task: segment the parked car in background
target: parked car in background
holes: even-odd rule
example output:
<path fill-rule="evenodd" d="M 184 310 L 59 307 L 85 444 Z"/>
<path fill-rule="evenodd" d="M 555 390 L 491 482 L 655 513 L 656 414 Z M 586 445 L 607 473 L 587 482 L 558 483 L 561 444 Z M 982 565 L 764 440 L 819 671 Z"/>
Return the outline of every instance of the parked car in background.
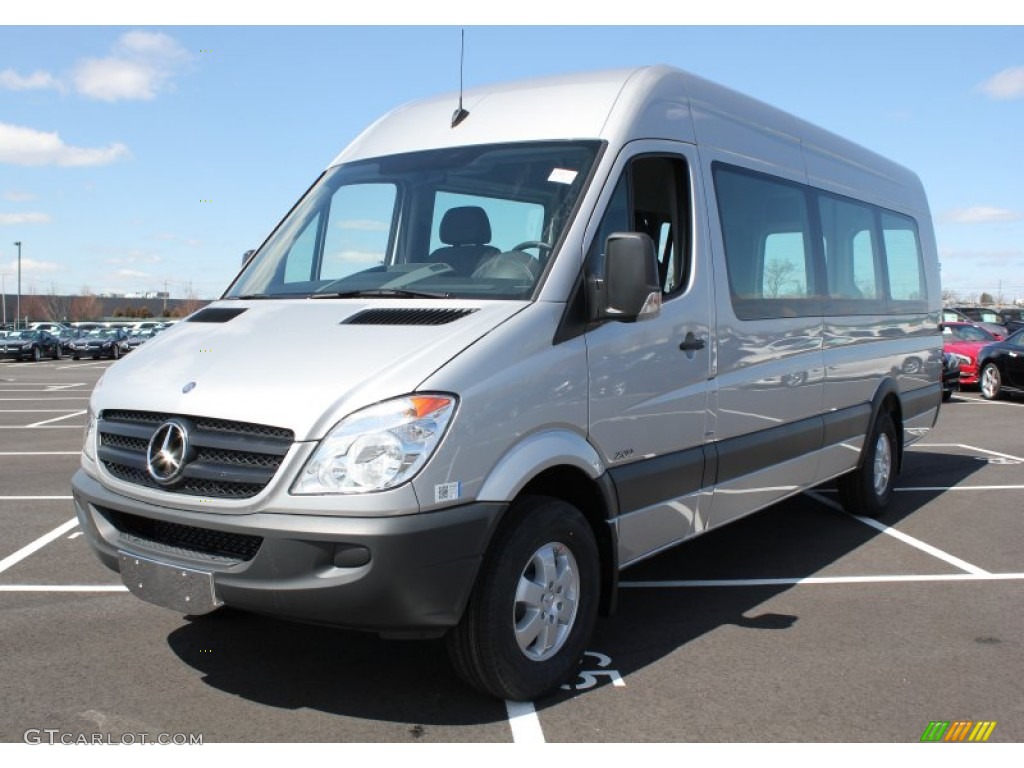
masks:
<path fill-rule="evenodd" d="M 1024 328 L 1003 340 L 984 346 L 978 353 L 977 360 L 981 393 L 984 398 L 990 400 L 997 399 L 1008 393 L 1024 393 Z"/>
<path fill-rule="evenodd" d="M 1002 323 L 1010 334 L 1024 328 L 1024 308 L 1013 307 L 1011 308 L 1004 308 L 1000 310 L 1000 315 L 1002 319 Z"/>
<path fill-rule="evenodd" d="M 121 328 L 116 329 L 96 328 L 74 340 L 72 344 L 72 355 L 75 360 L 87 356 L 92 356 L 95 360 L 105 356 L 116 360 L 129 351 L 128 338 L 127 332 Z"/>
<path fill-rule="evenodd" d="M 60 355 L 59 340 L 46 330 L 20 330 L 9 332 L 0 345 L 0 356 L 9 359 L 40 361 L 43 357 L 52 357 L 58 360 Z"/>
<path fill-rule="evenodd" d="M 66 327 L 56 334 L 59 344 L 58 358 L 68 356 L 73 356 L 75 352 L 73 343 L 84 333 L 73 327 Z"/>
<path fill-rule="evenodd" d="M 948 322 L 942 324 L 943 334 L 943 345 L 944 351 L 952 354 L 957 358 L 960 365 L 960 386 L 978 384 L 979 372 L 977 361 L 980 350 L 987 345 L 997 341 L 994 336 L 975 324 L 964 322 Z"/>
<path fill-rule="evenodd" d="M 987 331 L 997 339 L 1005 338 L 1008 334 L 1007 328 L 1003 324 L 1003 319 L 999 313 L 989 308 L 969 306 L 958 306 L 944 309 L 944 313 L 951 310 L 959 314 L 957 319 L 973 323 Z M 955 318 L 949 317 L 944 319 L 952 320 Z"/>
<path fill-rule="evenodd" d="M 148 327 L 133 332 L 128 336 L 127 341 L 129 346 L 129 350 L 133 350 L 147 341 L 152 338 L 162 330 L 162 327 Z"/>
<path fill-rule="evenodd" d="M 954 393 L 959 390 L 959 383 L 961 371 L 960 366 L 960 362 L 958 356 L 950 352 L 943 352 L 943 359 L 942 386 L 942 397 L 943 401 L 949 401 Z"/>

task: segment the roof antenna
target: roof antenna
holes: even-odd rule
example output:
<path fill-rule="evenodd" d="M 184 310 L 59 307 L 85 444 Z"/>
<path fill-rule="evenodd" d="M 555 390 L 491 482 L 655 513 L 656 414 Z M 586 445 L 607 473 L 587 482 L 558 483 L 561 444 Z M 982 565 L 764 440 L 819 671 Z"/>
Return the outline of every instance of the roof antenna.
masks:
<path fill-rule="evenodd" d="M 464 51 L 465 46 L 464 41 L 465 36 L 463 27 L 461 32 L 460 67 L 460 77 L 459 104 L 457 109 L 453 114 L 450 127 L 455 128 L 469 116 L 469 112 L 463 108 L 463 85 Z"/>

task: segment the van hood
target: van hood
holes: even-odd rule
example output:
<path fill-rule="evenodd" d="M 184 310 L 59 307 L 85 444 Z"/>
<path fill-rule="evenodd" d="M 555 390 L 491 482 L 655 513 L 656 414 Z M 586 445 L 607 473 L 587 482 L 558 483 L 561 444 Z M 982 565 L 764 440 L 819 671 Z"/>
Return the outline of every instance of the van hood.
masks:
<path fill-rule="evenodd" d="M 366 405 L 414 391 L 425 379 L 474 342 L 527 306 L 525 302 L 317 299 L 216 302 L 166 330 L 109 368 L 95 388 L 90 406 L 95 413 L 105 409 L 138 410 L 258 423 L 292 429 L 297 441 L 320 439 L 340 418 Z"/>

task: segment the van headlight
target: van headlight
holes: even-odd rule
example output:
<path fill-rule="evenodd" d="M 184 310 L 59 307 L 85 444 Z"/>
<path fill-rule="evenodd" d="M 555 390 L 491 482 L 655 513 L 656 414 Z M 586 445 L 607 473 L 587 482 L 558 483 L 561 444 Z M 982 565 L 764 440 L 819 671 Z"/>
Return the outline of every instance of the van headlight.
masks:
<path fill-rule="evenodd" d="M 84 457 L 93 463 L 96 461 L 95 450 L 95 446 L 97 419 L 95 414 L 90 406 L 87 410 L 86 415 L 86 423 L 83 438 L 83 445 L 82 452 Z"/>
<path fill-rule="evenodd" d="M 382 402 L 351 414 L 340 422 L 327 434 L 303 468 L 292 488 L 294 494 L 362 493 L 387 489 L 411 480 L 422 467 L 436 448 L 455 410 L 457 399 L 449 395 L 428 394 L 408 396 Z"/>

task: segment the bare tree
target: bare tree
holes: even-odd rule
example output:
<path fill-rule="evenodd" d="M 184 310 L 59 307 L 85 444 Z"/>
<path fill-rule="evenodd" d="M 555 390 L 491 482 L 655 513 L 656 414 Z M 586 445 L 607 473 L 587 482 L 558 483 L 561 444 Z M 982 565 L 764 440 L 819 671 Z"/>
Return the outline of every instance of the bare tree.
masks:
<path fill-rule="evenodd" d="M 765 266 L 764 275 L 764 286 L 769 295 L 773 298 L 777 297 L 780 291 L 786 283 L 791 279 L 796 268 L 792 261 L 773 259 Z"/>
<path fill-rule="evenodd" d="M 102 310 L 101 303 L 97 298 L 87 287 L 83 287 L 81 294 L 73 299 L 69 311 L 70 317 L 75 321 L 99 320 Z"/>
<path fill-rule="evenodd" d="M 180 306 L 182 312 L 182 316 L 186 316 L 191 314 L 206 304 L 199 299 L 191 282 L 189 282 L 186 291 L 185 296 Z"/>
<path fill-rule="evenodd" d="M 40 297 L 41 310 L 46 319 L 54 321 L 65 321 L 70 319 L 71 307 L 73 300 L 71 296 L 59 295 L 55 284 L 51 284 L 49 291 Z"/>

